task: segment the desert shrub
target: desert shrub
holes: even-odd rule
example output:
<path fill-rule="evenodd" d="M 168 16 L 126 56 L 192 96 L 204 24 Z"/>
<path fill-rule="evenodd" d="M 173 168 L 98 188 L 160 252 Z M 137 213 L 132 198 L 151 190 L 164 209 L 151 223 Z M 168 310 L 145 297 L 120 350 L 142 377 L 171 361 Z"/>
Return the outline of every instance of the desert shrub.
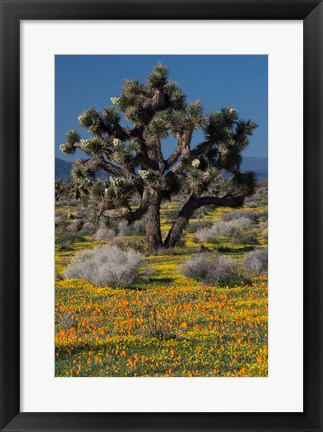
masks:
<path fill-rule="evenodd" d="M 92 212 L 93 211 L 89 208 L 82 208 L 78 213 L 78 217 L 84 220 L 85 219 L 87 219 Z"/>
<path fill-rule="evenodd" d="M 198 218 L 203 218 L 206 214 L 206 209 L 202 207 L 201 207 L 197 209 L 196 209 L 193 214 L 193 217 Z"/>
<path fill-rule="evenodd" d="M 262 236 L 266 239 L 268 239 L 268 228 L 265 228 L 262 232 Z"/>
<path fill-rule="evenodd" d="M 55 242 L 59 249 L 62 250 L 70 249 L 72 248 L 74 243 L 77 242 L 81 242 L 85 241 L 84 236 L 79 233 L 80 232 L 69 232 L 65 230 L 57 230 L 56 233 L 55 238 Z"/>
<path fill-rule="evenodd" d="M 236 262 L 232 259 L 225 256 L 210 254 L 204 254 L 202 255 L 195 256 L 185 261 L 185 262 L 181 268 L 181 273 L 190 278 L 199 280 L 204 283 L 214 285 L 219 285 L 235 283 L 240 279 Z"/>
<path fill-rule="evenodd" d="M 228 237 L 232 236 L 237 233 L 241 229 L 245 229 L 249 228 L 251 224 L 251 220 L 247 218 L 242 217 L 237 219 L 225 222 L 220 220 L 214 223 L 211 228 L 207 229 L 203 229 L 196 232 L 196 238 L 201 242 L 216 242 L 218 237 Z"/>
<path fill-rule="evenodd" d="M 226 222 L 231 221 L 232 221 L 243 218 L 245 219 L 249 219 L 250 221 L 255 222 L 256 221 L 258 216 L 256 215 L 258 214 L 253 211 L 241 210 L 234 210 L 227 213 L 225 213 L 221 216 L 221 220 Z"/>
<path fill-rule="evenodd" d="M 244 258 L 243 263 L 245 270 L 250 274 L 259 274 L 266 273 L 268 270 L 268 250 L 266 249 L 257 249 L 257 250 L 247 253 Z"/>
<path fill-rule="evenodd" d="M 200 242 L 216 242 L 218 236 L 214 229 L 212 227 L 208 229 L 203 229 L 196 232 L 196 240 Z"/>
<path fill-rule="evenodd" d="M 155 255 L 160 256 L 170 256 L 177 255 L 178 253 L 178 249 L 176 248 L 162 248 L 164 247 L 160 248 L 156 251 Z"/>
<path fill-rule="evenodd" d="M 256 208 L 260 205 L 255 201 L 248 201 L 250 202 L 246 203 L 246 206 L 250 208 Z"/>
<path fill-rule="evenodd" d="M 110 244 L 111 246 L 115 246 L 122 250 L 126 250 L 127 248 L 127 239 L 125 237 L 121 237 L 117 236 L 112 239 L 111 238 Z"/>
<path fill-rule="evenodd" d="M 74 207 L 78 206 L 79 202 L 75 200 L 60 200 L 59 203 L 56 203 L 56 207 L 63 207 L 67 206 L 70 207 Z"/>
<path fill-rule="evenodd" d="M 262 228 L 267 228 L 268 226 L 268 222 L 266 221 L 262 221 L 264 222 L 260 222 L 258 226 Z"/>
<path fill-rule="evenodd" d="M 263 218 L 268 219 L 268 210 L 263 210 L 257 213 L 258 218 Z"/>
<path fill-rule="evenodd" d="M 123 221 L 121 221 L 118 225 L 118 232 L 120 236 L 125 236 L 132 235 L 141 234 L 145 232 L 145 228 L 144 221 L 142 220 L 138 220 L 131 224 L 127 224 L 127 222 Z"/>
<path fill-rule="evenodd" d="M 82 226 L 82 222 L 80 221 L 74 221 L 68 224 L 67 225 L 65 229 L 69 232 L 76 233 L 76 232 L 81 231 L 80 230 Z"/>
<path fill-rule="evenodd" d="M 258 238 L 257 237 L 257 233 L 254 231 L 249 231 L 247 232 L 238 232 L 234 235 L 233 239 L 233 243 L 236 244 L 242 245 L 251 244 L 259 244 Z"/>
<path fill-rule="evenodd" d="M 61 216 L 56 216 L 55 219 L 55 227 L 59 227 L 59 226 L 64 224 L 64 222 L 65 222 L 63 217 Z"/>
<path fill-rule="evenodd" d="M 126 249 L 131 249 L 139 252 L 143 252 L 145 247 L 144 242 L 145 241 L 141 238 L 131 237 L 125 239 L 125 245 Z"/>
<path fill-rule="evenodd" d="M 95 239 L 99 241 L 104 240 L 112 240 L 116 235 L 115 231 L 111 229 L 104 227 L 100 227 L 96 232 L 94 236 Z"/>
<path fill-rule="evenodd" d="M 193 233 L 206 228 L 210 228 L 212 226 L 213 222 L 213 221 L 205 219 L 206 220 L 200 219 L 202 220 L 195 221 L 188 224 L 186 228 L 186 232 Z"/>
<path fill-rule="evenodd" d="M 123 287 L 128 287 L 134 280 L 138 278 L 140 269 L 143 263 L 143 259 L 142 255 L 134 251 L 123 251 L 115 246 L 100 246 L 88 251 L 83 251 L 78 253 L 75 258 L 68 267 L 65 274 L 65 279 L 76 278 L 87 280 L 98 286 Z"/>
<path fill-rule="evenodd" d="M 95 232 L 97 227 L 96 226 L 96 225 L 91 222 L 85 222 L 82 227 L 81 232 L 84 235 L 93 235 Z"/>

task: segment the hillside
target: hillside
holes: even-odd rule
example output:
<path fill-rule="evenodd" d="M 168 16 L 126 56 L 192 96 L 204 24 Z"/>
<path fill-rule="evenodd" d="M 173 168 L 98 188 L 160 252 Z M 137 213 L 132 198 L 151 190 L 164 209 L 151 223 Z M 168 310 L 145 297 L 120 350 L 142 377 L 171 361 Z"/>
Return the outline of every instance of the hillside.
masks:
<path fill-rule="evenodd" d="M 250 170 L 255 171 L 256 175 L 259 180 L 266 179 L 268 178 L 268 157 L 244 157 L 243 160 L 242 167 L 244 171 Z M 59 158 L 55 158 L 55 178 L 60 179 L 65 179 L 70 178 L 70 173 L 72 165 L 72 162 L 68 162 L 63 160 Z"/>

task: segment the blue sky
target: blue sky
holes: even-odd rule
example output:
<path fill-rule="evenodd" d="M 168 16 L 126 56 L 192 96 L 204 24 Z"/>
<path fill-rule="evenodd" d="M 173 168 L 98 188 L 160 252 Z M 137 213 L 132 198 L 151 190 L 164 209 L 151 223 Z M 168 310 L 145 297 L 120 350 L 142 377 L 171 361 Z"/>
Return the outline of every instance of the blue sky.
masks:
<path fill-rule="evenodd" d="M 70 161 L 78 157 L 87 157 L 80 152 L 73 156 L 65 156 L 59 149 L 59 145 L 65 141 L 65 135 L 68 130 L 73 129 L 77 130 L 84 138 L 88 136 L 87 132 L 79 126 L 77 116 L 88 107 L 94 107 L 100 110 L 111 105 L 110 97 L 120 95 L 123 80 L 136 78 L 143 82 L 154 66 L 160 62 L 170 68 L 170 80 L 176 81 L 187 96 L 187 101 L 191 102 L 197 99 L 201 100 L 205 114 L 218 110 L 223 107 L 234 107 L 243 119 L 251 118 L 259 125 L 250 140 L 250 144 L 244 152 L 245 156 L 267 156 L 268 150 L 268 57 L 263 55 L 120 55 L 57 55 L 55 59 L 55 152 L 57 157 Z M 170 154 L 175 144 L 174 139 L 167 139 L 163 144 L 163 150 L 166 157 Z M 193 136 L 192 147 L 203 139 L 202 132 L 196 132 Z"/>

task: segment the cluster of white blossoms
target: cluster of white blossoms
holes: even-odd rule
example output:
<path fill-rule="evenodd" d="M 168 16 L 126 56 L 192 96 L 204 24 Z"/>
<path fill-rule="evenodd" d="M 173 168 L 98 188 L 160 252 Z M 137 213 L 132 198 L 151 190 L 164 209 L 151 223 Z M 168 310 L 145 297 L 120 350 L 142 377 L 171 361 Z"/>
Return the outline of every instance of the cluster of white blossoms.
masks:
<path fill-rule="evenodd" d="M 112 186 L 119 187 L 117 186 L 122 186 L 124 183 L 124 179 L 122 178 L 118 178 L 110 177 L 110 181 L 112 185 Z M 107 189 L 106 190 L 107 192 Z"/>
<path fill-rule="evenodd" d="M 191 164 L 193 168 L 198 168 L 200 165 L 200 160 L 198 159 L 194 159 Z"/>
<path fill-rule="evenodd" d="M 113 141 L 113 146 L 116 147 L 117 147 L 121 146 L 122 142 L 120 139 L 116 138 L 114 138 Z"/>
<path fill-rule="evenodd" d="M 60 145 L 60 149 L 62 152 L 66 152 L 66 151 L 68 147 L 66 143 L 64 143 Z"/>
<path fill-rule="evenodd" d="M 146 179 L 150 178 L 149 177 L 149 171 L 145 170 L 139 170 L 138 172 L 141 178 Z"/>
<path fill-rule="evenodd" d="M 111 97 L 111 100 L 112 104 L 117 105 L 118 105 L 118 104 L 120 101 L 120 97 Z"/>

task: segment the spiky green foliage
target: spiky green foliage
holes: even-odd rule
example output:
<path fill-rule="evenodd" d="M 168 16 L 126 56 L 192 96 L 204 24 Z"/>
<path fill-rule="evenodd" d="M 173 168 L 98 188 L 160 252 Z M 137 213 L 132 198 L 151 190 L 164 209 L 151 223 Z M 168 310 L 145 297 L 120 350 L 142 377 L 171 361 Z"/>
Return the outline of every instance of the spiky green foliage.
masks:
<path fill-rule="evenodd" d="M 71 130 L 66 133 L 67 142 L 66 140 L 66 142 L 72 145 L 73 145 L 80 140 L 80 136 L 78 132 L 74 130 Z"/>
<path fill-rule="evenodd" d="M 173 111 L 171 114 L 170 118 L 171 128 L 173 133 L 181 133 L 185 131 L 187 126 L 187 118 L 184 111 Z"/>
<path fill-rule="evenodd" d="M 254 172 L 250 171 L 242 173 L 240 171 L 235 174 L 235 175 L 232 180 L 232 182 L 234 186 L 234 196 L 243 197 L 251 195 L 254 193 L 256 185 L 256 177 Z"/>
<path fill-rule="evenodd" d="M 167 83 L 168 79 L 168 75 L 169 69 L 165 66 L 160 64 L 160 65 L 155 66 L 152 72 L 148 77 L 148 81 L 151 87 L 155 89 L 162 89 Z"/>
<path fill-rule="evenodd" d="M 190 191 L 198 193 L 199 192 L 204 188 L 204 175 L 202 171 L 201 170 L 192 168 L 189 171 L 186 178 L 186 181 Z"/>
<path fill-rule="evenodd" d="M 128 186 L 126 181 L 122 178 L 115 178 L 111 177 L 109 182 L 107 182 L 104 191 L 104 199 L 107 203 L 107 207 L 112 207 L 116 208 L 120 207 L 129 206 L 127 193 L 128 191 Z"/>
<path fill-rule="evenodd" d="M 104 123 L 100 113 L 94 108 L 89 108 L 79 115 L 78 118 L 80 125 L 89 131 L 94 132 L 96 132 L 102 128 Z"/>
<path fill-rule="evenodd" d="M 169 116 L 167 111 L 158 111 L 154 116 L 150 122 L 148 126 L 149 129 L 151 133 L 155 136 L 159 138 L 165 138 L 168 136 L 169 132 L 168 130 L 169 126 Z"/>
<path fill-rule="evenodd" d="M 85 166 L 82 162 L 81 160 L 76 160 L 78 161 L 75 161 L 72 167 L 71 174 L 73 179 L 80 179 L 85 180 L 85 179 L 89 178 L 89 173 Z"/>
<path fill-rule="evenodd" d="M 80 139 L 80 137 L 78 133 L 74 130 L 71 130 L 66 133 L 66 142 L 60 145 L 60 150 L 67 155 L 74 154 L 76 149 L 75 148 L 75 143 L 77 143 Z"/>
<path fill-rule="evenodd" d="M 107 107 L 104 109 L 103 118 L 105 124 L 110 126 L 119 122 L 120 120 L 120 115 L 117 110 L 113 107 Z"/>
<path fill-rule="evenodd" d="M 92 139 L 82 140 L 81 141 L 81 145 L 83 146 L 82 150 L 88 154 L 100 154 L 102 151 L 105 145 L 103 140 L 96 138 L 90 138 Z"/>
<path fill-rule="evenodd" d="M 202 126 L 203 122 L 203 109 L 201 104 L 200 101 L 195 101 L 187 107 L 188 116 L 194 129 L 198 129 Z"/>
<path fill-rule="evenodd" d="M 94 199 L 99 199 L 104 197 L 106 185 L 101 181 L 98 180 L 94 182 L 91 189 L 91 194 Z"/>
<path fill-rule="evenodd" d="M 124 109 L 125 118 L 130 121 L 134 123 L 136 123 L 139 119 L 139 112 L 138 108 L 132 105 L 127 105 Z"/>

